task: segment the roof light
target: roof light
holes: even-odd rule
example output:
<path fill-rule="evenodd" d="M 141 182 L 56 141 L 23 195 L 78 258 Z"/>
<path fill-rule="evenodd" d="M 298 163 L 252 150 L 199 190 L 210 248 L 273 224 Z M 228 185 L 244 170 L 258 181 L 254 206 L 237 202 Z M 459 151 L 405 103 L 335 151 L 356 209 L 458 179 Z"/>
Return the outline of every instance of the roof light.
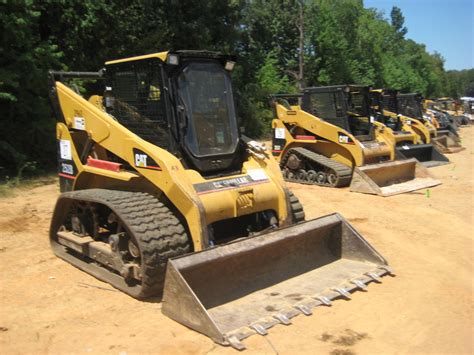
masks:
<path fill-rule="evenodd" d="M 169 54 L 167 58 L 167 63 L 171 65 L 178 65 L 179 63 L 179 58 L 177 54 Z"/>
<path fill-rule="evenodd" d="M 232 71 L 234 69 L 235 63 L 234 61 L 226 61 L 225 65 L 225 69 L 228 71 Z"/>

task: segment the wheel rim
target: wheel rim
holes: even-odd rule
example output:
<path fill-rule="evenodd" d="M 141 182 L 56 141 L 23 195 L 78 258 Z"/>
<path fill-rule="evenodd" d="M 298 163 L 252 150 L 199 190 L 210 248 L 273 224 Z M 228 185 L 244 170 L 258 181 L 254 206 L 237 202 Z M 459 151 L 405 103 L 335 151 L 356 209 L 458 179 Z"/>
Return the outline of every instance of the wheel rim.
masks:
<path fill-rule="evenodd" d="M 337 182 L 338 179 L 336 174 L 332 172 L 327 174 L 327 179 L 328 183 L 332 186 L 335 186 Z"/>
<path fill-rule="evenodd" d="M 326 173 L 322 172 L 318 172 L 316 177 L 316 181 L 320 184 L 324 184 L 326 181 L 326 177 L 327 179 Z"/>
<path fill-rule="evenodd" d="M 316 171 L 312 170 L 307 171 L 306 180 L 310 182 L 315 182 L 316 180 Z"/>
<path fill-rule="evenodd" d="M 304 169 L 300 169 L 297 174 L 298 181 L 299 180 L 306 180 L 307 173 Z"/>

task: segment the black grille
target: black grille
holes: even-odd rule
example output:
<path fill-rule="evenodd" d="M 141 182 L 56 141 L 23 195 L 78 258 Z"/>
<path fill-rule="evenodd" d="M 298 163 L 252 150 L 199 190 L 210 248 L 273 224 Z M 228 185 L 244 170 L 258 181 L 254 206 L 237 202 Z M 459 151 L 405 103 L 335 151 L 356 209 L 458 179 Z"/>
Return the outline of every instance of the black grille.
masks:
<path fill-rule="evenodd" d="M 397 100 L 391 95 L 383 95 L 383 107 L 387 110 L 394 113 L 398 113 Z"/>
<path fill-rule="evenodd" d="M 419 102 L 415 96 L 400 96 L 398 99 L 400 113 L 406 116 L 421 119 L 422 117 L 421 103 Z"/>
<path fill-rule="evenodd" d="M 162 86 L 161 68 L 159 62 L 155 59 L 151 60 L 131 63 L 116 64 L 108 67 L 107 72 L 112 90 L 113 103 L 108 106 L 108 111 L 122 124 L 130 130 L 145 140 L 166 149 L 169 144 L 168 123 L 166 116 Z"/>
<path fill-rule="evenodd" d="M 342 91 L 337 91 L 335 92 L 322 92 L 309 94 L 309 100 L 304 100 L 308 103 L 303 109 L 320 118 L 335 125 L 344 129 L 349 130 L 347 115 L 345 111 L 344 97 Z"/>

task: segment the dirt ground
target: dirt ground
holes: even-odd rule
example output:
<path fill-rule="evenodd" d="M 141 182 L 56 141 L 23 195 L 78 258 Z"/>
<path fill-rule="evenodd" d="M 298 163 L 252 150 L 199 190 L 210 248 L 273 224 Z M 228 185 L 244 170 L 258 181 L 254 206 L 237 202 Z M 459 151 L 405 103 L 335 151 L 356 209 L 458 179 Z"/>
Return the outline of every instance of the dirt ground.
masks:
<path fill-rule="evenodd" d="M 275 326 L 266 337 L 254 336 L 246 340 L 247 354 L 289 354 L 438 353 L 460 354 L 473 352 L 473 292 L 474 152 L 473 148 L 474 127 L 461 128 L 465 151 L 449 156 L 452 164 L 429 169 L 431 173 L 442 181 L 442 185 L 431 189 L 385 198 L 348 192 L 348 189 L 332 189 L 291 184 L 291 188 L 304 204 L 308 219 L 338 211 L 387 259 L 396 272 L 397 277 L 385 277 L 382 284 L 371 284 L 367 292 L 355 292 L 351 301 L 338 300 L 330 307 L 318 307 L 311 317 L 297 316 L 291 326 Z M 163 316 L 160 303 L 137 301 L 54 257 L 48 245 L 48 226 L 59 189 L 55 183 L 29 189 L 17 190 L 14 196 L 0 199 L 0 354 L 82 353 L 101 354 L 236 354 L 235 350 L 214 344 L 211 340 Z"/>

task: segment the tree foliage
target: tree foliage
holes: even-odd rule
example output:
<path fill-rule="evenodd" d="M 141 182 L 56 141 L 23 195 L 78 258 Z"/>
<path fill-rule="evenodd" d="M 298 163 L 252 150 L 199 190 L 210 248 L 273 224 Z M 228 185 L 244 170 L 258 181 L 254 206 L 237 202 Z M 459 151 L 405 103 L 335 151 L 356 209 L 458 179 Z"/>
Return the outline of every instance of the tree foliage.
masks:
<path fill-rule="evenodd" d="M 54 122 L 47 98 L 49 88 L 48 69 L 88 71 L 100 69 L 106 60 L 172 49 L 206 49 L 238 54 L 239 60 L 233 76 L 239 116 L 249 135 L 258 136 L 269 131 L 272 112 L 268 108 L 268 95 L 273 93 L 296 92 L 300 53 L 304 60 L 304 81 L 307 86 L 357 83 L 420 92 L 427 96 L 460 96 L 474 93 L 474 70 L 445 72 L 443 59 L 439 53 L 429 54 L 424 45 L 406 38 L 407 30 L 402 11 L 394 6 L 388 19 L 380 11 L 364 8 L 363 0 L 108 0 L 104 1 L 84 0 L 0 0 L 0 110 L 1 114 L 0 149 L 0 175 L 14 174 L 32 167 L 46 168 L 55 164 Z M 302 5 L 304 16 L 304 49 L 299 53 L 299 10 Z"/>

